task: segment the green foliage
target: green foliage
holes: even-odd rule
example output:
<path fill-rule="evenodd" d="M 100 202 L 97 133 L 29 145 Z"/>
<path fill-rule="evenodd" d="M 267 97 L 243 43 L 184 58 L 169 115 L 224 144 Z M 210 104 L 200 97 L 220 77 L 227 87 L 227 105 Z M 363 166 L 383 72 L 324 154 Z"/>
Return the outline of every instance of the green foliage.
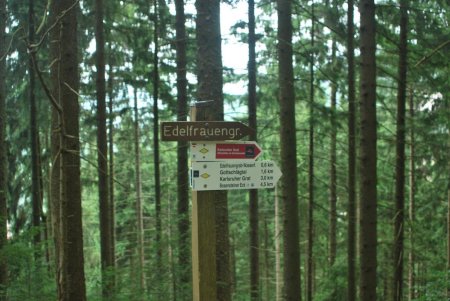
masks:
<path fill-rule="evenodd" d="M 12 301 L 28 300 L 32 301 L 49 300 L 56 298 L 56 290 L 54 276 L 52 273 L 52 266 L 44 261 L 44 255 L 43 251 L 45 246 L 48 242 L 44 242 L 36 247 L 33 247 L 30 242 L 37 229 L 32 229 L 23 232 L 12 240 L 10 240 L 7 246 L 1 250 L 0 255 L 1 260 L 6 258 L 8 265 L 9 274 L 8 299 Z M 35 257 L 36 255 L 39 259 L 36 261 Z"/>
<path fill-rule="evenodd" d="M 162 206 L 163 235 L 160 247 L 155 244 L 155 224 L 152 129 L 153 117 L 151 110 L 152 96 L 154 15 L 151 1 L 113 1 L 107 4 L 105 21 L 108 59 L 112 69 L 113 125 L 115 171 L 116 229 L 116 269 L 109 272 L 116 277 L 115 300 L 175 299 L 177 273 L 184 268 L 177 263 L 178 245 L 176 202 L 176 143 L 161 144 Z M 315 46 L 311 47 L 311 2 L 294 2 L 294 47 L 299 183 L 302 261 L 306 250 L 306 227 L 308 124 L 311 117 L 315 123 L 316 155 L 314 221 L 316 242 L 314 247 L 316 300 L 346 300 L 347 188 L 347 89 L 346 85 L 345 12 L 340 1 L 315 1 Z M 449 5 L 444 0 L 411 2 L 409 39 L 408 78 L 417 115 L 407 121 L 408 130 L 414 125 L 416 154 L 416 218 L 414 222 L 407 220 L 406 226 L 414 230 L 415 240 L 418 300 L 443 300 L 448 283 L 444 269 L 446 240 L 446 195 L 448 187 L 449 135 L 448 38 L 450 31 L 448 24 Z M 8 58 L 7 97 L 8 195 L 10 242 L 0 255 L 8 260 L 10 275 L 9 295 L 11 300 L 53 300 L 56 292 L 53 264 L 35 263 L 33 254 L 44 249 L 44 244 L 35 248 L 31 245 L 34 230 L 30 230 L 31 218 L 31 191 L 28 97 L 26 34 L 27 11 L 26 2 L 8 1 L 9 34 L 15 33 Z M 378 110 L 378 161 L 379 299 L 385 301 L 391 275 L 394 204 L 395 130 L 398 45 L 398 8 L 395 1 L 380 1 L 377 8 Z M 81 121 L 83 209 L 86 279 L 89 300 L 101 300 L 101 286 L 96 155 L 95 53 L 92 48 L 94 23 L 92 2 L 82 1 L 80 20 Z M 277 72 L 275 2 L 259 0 L 257 17 L 258 109 L 258 142 L 264 150 L 263 159 L 279 160 L 279 133 Z M 249 300 L 248 197 L 245 191 L 229 192 L 230 231 L 234 262 L 234 300 Z M 160 1 L 160 62 L 160 112 L 162 120 L 174 120 L 176 113 L 176 97 L 174 26 L 173 10 Z M 338 247 L 336 262 L 332 268 L 328 263 L 328 206 L 330 123 L 330 86 L 333 81 L 338 87 L 337 123 Z M 259 192 L 260 226 L 260 261 L 261 295 L 274 301 L 275 285 L 274 206 L 275 190 Z M 135 201 L 135 181 L 132 100 L 135 89 L 138 95 L 140 138 L 138 143 L 141 150 L 144 208 L 146 265 L 137 268 Z M 37 91 L 44 185 L 44 210 L 48 216 L 49 133 L 50 105 L 40 85 Z M 189 100 L 195 95 L 195 58 L 193 16 L 187 15 Z M 241 95 L 226 95 L 227 117 L 246 122 L 246 92 Z M 309 60 L 311 52 L 315 54 L 315 116 L 309 116 Z M 225 82 L 246 85 L 247 74 L 227 67 L 223 70 Z M 48 42 L 45 38 L 37 56 L 44 78 L 48 82 Z M 247 22 L 241 19 L 231 30 L 243 44 L 247 41 Z M 139 292 L 137 274 L 141 267 L 147 275 L 148 289 Z M 162 247 L 164 272 L 155 274 L 156 249 Z M 337 42 L 337 60 L 331 64 L 331 39 Z M 44 20 L 45 1 L 37 4 L 37 19 Z M 176 296 L 178 300 L 187 300 L 191 296 Z M 405 253 L 411 247 L 407 240 Z"/>

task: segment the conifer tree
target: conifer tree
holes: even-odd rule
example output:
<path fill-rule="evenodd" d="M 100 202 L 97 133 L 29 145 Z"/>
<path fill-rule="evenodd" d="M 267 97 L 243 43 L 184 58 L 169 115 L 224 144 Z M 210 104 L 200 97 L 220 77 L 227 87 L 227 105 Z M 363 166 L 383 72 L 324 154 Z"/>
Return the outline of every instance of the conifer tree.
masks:
<path fill-rule="evenodd" d="M 7 200 L 6 196 L 7 184 L 7 163 L 6 134 L 6 65 L 6 53 L 7 49 L 6 44 L 6 23 L 7 17 L 6 4 L 6 0 L 0 0 L 0 251 L 5 249 L 7 242 Z M 7 265 L 5 257 L 0 257 L 0 300 L 2 301 L 6 300 L 8 277 Z"/>
<path fill-rule="evenodd" d="M 405 125 L 406 113 L 407 70 L 407 41 L 408 19 L 408 14 L 407 10 L 409 5 L 408 0 L 400 0 L 400 30 L 399 53 L 399 79 L 397 93 L 396 152 L 396 160 L 395 177 L 396 181 L 395 192 L 394 238 L 394 256 L 393 301 L 403 301 L 403 280 L 404 236 L 404 232 L 405 174 L 405 143 L 406 129 Z"/>
<path fill-rule="evenodd" d="M 299 233 L 298 198 L 297 191 L 298 184 L 297 179 L 297 146 L 295 119 L 295 99 L 293 65 L 292 34 L 292 12 L 291 1 L 287 0 L 277 0 L 278 29 L 277 37 L 278 43 L 278 77 L 279 95 L 278 99 L 280 107 L 280 119 L 281 169 L 283 173 L 281 188 L 281 201 L 283 205 L 283 233 L 284 289 L 284 300 L 289 301 L 296 301 L 301 300 Z"/>
<path fill-rule="evenodd" d="M 360 275 L 361 279 L 360 288 L 360 299 L 366 301 L 376 301 L 377 275 L 376 276 L 377 267 L 377 158 L 377 148 L 376 101 L 376 65 L 375 52 L 376 48 L 375 33 L 375 5 L 373 0 L 364 0 L 360 2 L 359 8 L 361 16 L 360 35 L 361 66 L 360 73 L 360 80 L 361 116 L 360 129 L 361 133 L 360 146 L 361 153 L 360 158 L 360 228 Z"/>
<path fill-rule="evenodd" d="M 79 123 L 79 104 L 78 99 L 79 83 L 77 25 L 77 15 L 78 1 L 67 0 L 52 2 L 51 9 L 51 20 L 58 24 L 51 32 L 51 52 L 54 63 L 51 71 L 53 88 L 51 96 L 51 100 L 53 109 L 52 118 L 53 133 L 52 138 L 52 151 L 54 166 L 52 166 L 52 192 L 51 196 L 54 207 L 53 217 L 58 233 L 56 237 L 57 261 L 57 274 L 58 301 L 86 301 L 86 291 L 84 269 L 84 261 L 81 200 Z"/>

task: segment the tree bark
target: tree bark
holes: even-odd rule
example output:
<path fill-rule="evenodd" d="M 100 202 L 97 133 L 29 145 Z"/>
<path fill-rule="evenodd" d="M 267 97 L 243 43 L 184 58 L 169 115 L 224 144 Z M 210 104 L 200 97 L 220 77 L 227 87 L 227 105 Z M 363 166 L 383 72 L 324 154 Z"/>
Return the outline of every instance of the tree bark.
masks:
<path fill-rule="evenodd" d="M 362 0 L 359 7 L 360 15 L 360 40 L 361 62 L 360 76 L 361 120 L 361 133 L 360 146 L 361 150 L 360 175 L 361 182 L 360 193 L 361 193 L 360 218 L 361 233 L 360 238 L 360 296 L 361 300 L 368 301 L 376 300 L 377 276 L 376 278 L 377 264 L 377 169 L 377 153 L 376 148 L 377 144 L 376 113 L 376 59 L 375 54 L 376 48 L 375 33 L 375 5 L 373 0 Z"/>
<path fill-rule="evenodd" d="M 280 107 L 280 123 L 281 169 L 283 173 L 281 184 L 281 200 L 283 204 L 283 224 L 284 254 L 283 258 L 284 264 L 284 299 L 287 301 L 295 300 L 296 301 L 301 300 L 300 261 L 299 238 L 298 198 L 297 191 L 297 163 L 295 115 L 295 100 L 293 66 L 292 33 L 292 12 L 291 1 L 287 0 L 277 0 L 278 34 L 277 32 L 279 65 L 278 68 L 278 75 L 279 95 L 278 99 Z"/>
<path fill-rule="evenodd" d="M 254 0 L 248 0 L 248 28 L 249 32 L 248 43 L 249 50 L 248 71 L 248 101 L 249 123 L 250 128 L 255 129 L 254 133 L 250 135 L 249 140 L 252 141 L 256 141 L 257 137 L 256 128 L 257 130 L 257 106 L 256 83 L 256 51 L 255 22 L 255 5 Z M 258 192 L 255 188 L 249 191 L 249 209 L 250 231 L 250 300 L 257 301 L 260 299 L 259 276 L 259 225 Z"/>
<path fill-rule="evenodd" d="M 106 125 L 106 92 L 105 69 L 105 42 L 103 20 L 104 22 L 104 13 L 103 0 L 95 0 L 95 15 L 96 23 L 95 28 L 96 50 L 95 56 L 96 60 L 96 66 L 97 118 L 97 148 L 98 180 L 99 208 L 100 232 L 101 265 L 102 275 L 102 295 L 104 300 L 108 300 L 112 298 L 113 286 L 110 269 L 113 267 L 112 240 L 112 229 L 109 229 L 112 225 L 110 220 L 111 216 L 111 206 L 109 197 L 108 180 L 108 149 Z"/>
<path fill-rule="evenodd" d="M 204 111 L 204 116 L 197 116 L 197 120 L 211 120 L 218 121 L 223 120 L 224 115 L 223 108 L 223 94 L 222 90 L 223 86 L 221 44 L 220 19 L 220 1 L 214 0 L 197 0 L 195 4 L 197 12 L 196 26 L 197 42 L 197 78 L 198 82 L 197 97 L 200 100 L 212 100 L 210 109 Z M 217 301 L 227 301 L 231 300 L 230 252 L 229 245 L 228 210 L 227 191 L 213 191 L 211 192 L 198 192 L 197 196 L 213 194 L 215 210 L 216 230 L 216 257 L 217 279 Z"/>
<path fill-rule="evenodd" d="M 59 221 L 60 240 L 56 247 L 60 249 L 58 270 L 60 274 L 58 281 L 58 300 L 71 301 L 86 301 L 86 294 L 84 270 L 81 194 L 80 168 L 79 115 L 79 108 L 78 97 L 79 83 L 77 29 L 77 16 L 78 2 L 70 0 L 52 2 L 51 11 L 52 19 L 59 23 L 52 32 L 52 56 L 54 63 L 52 69 L 52 81 L 53 85 L 52 100 L 54 111 L 52 124 L 58 126 L 55 130 L 53 160 L 55 164 L 52 172 L 56 174 L 53 179 L 58 181 L 52 183 L 52 196 L 56 198 L 53 203 L 58 203 L 59 207 L 56 217 Z"/>
<path fill-rule="evenodd" d="M 30 136 L 31 154 L 32 190 L 31 194 L 32 198 L 32 222 L 35 233 L 33 239 L 35 250 L 35 260 L 38 261 L 40 256 L 38 248 L 41 240 L 41 232 L 42 200 L 41 195 L 39 156 L 38 142 L 39 136 L 37 121 L 37 115 L 35 89 L 36 85 L 35 76 L 35 71 L 33 65 L 32 58 L 30 55 L 28 68 L 29 72 L 29 91 L 30 113 Z M 35 39 L 34 12 L 34 0 L 29 1 L 28 24 L 28 43 L 33 44 Z"/>
<path fill-rule="evenodd" d="M 449 283 L 450 279 L 450 178 L 448 178 L 447 181 L 447 208 L 448 212 L 447 217 L 447 276 L 447 289 L 446 287 L 447 298 L 450 298 L 450 287 Z M 450 106 L 447 102 L 447 112 L 450 112 Z M 450 160 L 447 167 L 449 169 L 447 170 L 450 174 Z M 450 145 L 450 134 L 449 132 L 448 139 L 448 145 Z"/>
<path fill-rule="evenodd" d="M 7 245 L 7 201 L 6 197 L 7 183 L 7 160 L 6 137 L 6 23 L 7 17 L 6 0 L 0 0 L 0 251 Z M 0 260 L 0 301 L 6 301 L 7 295 L 6 289 L 8 282 L 8 272 L 6 260 L 1 257 Z"/>
<path fill-rule="evenodd" d="M 109 128 L 108 137 L 108 147 L 109 159 L 108 164 L 109 178 L 108 176 L 109 184 L 108 186 L 109 190 L 109 202 L 110 206 L 109 211 L 110 215 L 109 219 L 110 223 L 111 249 L 110 251 L 112 260 L 113 268 L 116 266 L 115 259 L 115 244 L 116 240 L 115 225 L 115 214 L 114 179 L 115 175 L 114 166 L 114 127 L 113 123 L 114 119 L 113 105 L 114 99 L 113 86 L 114 82 L 113 77 L 114 76 L 111 49 L 109 49 L 109 65 L 108 88 L 108 114 L 109 112 L 108 121 L 108 130 Z M 115 275 L 113 275 L 113 285 L 115 288 Z"/>
<path fill-rule="evenodd" d="M 281 269 L 281 237 L 282 233 L 281 228 L 281 224 L 279 220 L 280 216 L 278 191 L 275 187 L 275 211 L 274 209 L 275 215 L 274 219 L 275 227 L 274 239 L 275 243 L 275 282 L 276 286 L 275 295 L 275 301 L 281 301 L 282 299 L 283 281 L 283 277 Z"/>
<path fill-rule="evenodd" d="M 178 200 L 177 213 L 178 211 L 178 252 L 179 274 L 178 281 L 180 288 L 178 294 L 182 299 L 187 299 L 191 294 L 190 289 L 192 281 L 191 278 L 191 273 L 189 247 L 189 198 L 188 155 L 188 143 L 184 141 L 179 141 L 177 151 L 177 178 Z M 184 0 L 175 0 L 176 12 L 176 48 L 177 54 L 176 58 L 177 70 L 177 108 L 178 112 L 177 117 L 178 121 L 187 121 L 188 108 L 187 81 L 186 77 L 187 69 L 187 41 L 185 24 L 186 20 L 184 9 Z"/>
<path fill-rule="evenodd" d="M 264 285 L 265 287 L 263 300 L 270 300 L 271 293 L 270 278 L 270 270 L 272 270 L 270 263 L 269 246 L 269 238 L 268 221 L 267 223 L 268 217 L 264 215 L 264 279 L 265 277 Z M 277 301 L 276 298 L 275 301 Z"/>
<path fill-rule="evenodd" d="M 447 276 L 447 298 L 450 298 L 450 288 L 448 283 L 450 278 L 450 230 L 450 183 L 448 183 L 447 196 L 447 205 L 448 209 L 447 218 Z"/>
<path fill-rule="evenodd" d="M 313 291 L 314 275 L 313 270 L 314 260 L 313 256 L 314 236 L 314 158 L 314 93 L 314 62 L 315 58 L 314 51 L 315 44 L 314 37 L 315 21 L 314 2 L 313 0 L 311 10 L 311 20 L 312 24 L 310 33 L 311 37 L 311 49 L 309 67 L 310 75 L 309 116 L 309 142 L 308 159 L 309 163 L 308 178 L 308 231 L 307 256 L 306 301 L 312 301 L 314 293 Z"/>
<path fill-rule="evenodd" d="M 330 152 L 330 164 L 329 209 L 330 210 L 329 217 L 329 263 L 330 267 L 333 267 L 336 260 L 337 246 L 337 174 L 336 168 L 337 162 L 336 148 L 337 142 L 337 128 L 336 111 L 337 89 L 337 83 L 333 80 L 331 84 L 331 90 L 330 109 L 331 113 L 330 118 L 331 131 Z M 332 54 L 331 63 L 333 67 L 333 75 L 337 71 L 335 67 L 336 61 L 336 42 L 333 36 L 332 47 Z"/>
<path fill-rule="evenodd" d="M 348 267 L 347 276 L 347 295 L 348 301 L 355 301 L 356 299 L 356 240 L 356 154 L 356 112 L 355 89 L 355 70 L 354 47 L 354 0 L 349 0 L 347 14 L 347 50 L 348 72 L 347 82 L 348 86 L 348 206 L 347 210 L 348 220 L 347 262 Z"/>
<path fill-rule="evenodd" d="M 396 149 L 396 171 L 395 202 L 394 231 L 394 256 L 393 301 L 403 301 L 403 280 L 404 228 L 404 209 L 405 187 L 405 138 L 406 134 L 405 123 L 406 101 L 407 69 L 407 50 L 408 4 L 408 0 L 400 0 L 400 32 L 399 55 L 399 78 L 397 94 L 397 110 Z"/>
<path fill-rule="evenodd" d="M 136 228 L 138 255 L 138 277 L 140 293 L 143 293 L 146 288 L 146 285 L 144 269 L 145 258 L 144 247 L 144 227 L 143 220 L 142 189 L 141 170 L 140 151 L 140 147 L 139 139 L 140 141 L 139 120 L 138 106 L 137 95 L 137 91 L 135 88 L 134 93 L 134 136 L 135 158 L 135 183 L 136 201 L 135 205 L 136 215 Z"/>
<path fill-rule="evenodd" d="M 159 112 L 158 108 L 159 86 L 159 61 L 158 57 L 159 51 L 159 46 L 158 42 L 159 36 L 159 11 L 158 0 L 154 0 L 154 32 L 153 41 L 154 45 L 153 62 L 154 67 L 153 74 L 153 150 L 154 172 L 155 209 L 156 227 L 156 263 L 157 273 L 162 277 L 162 249 L 161 204 L 160 156 L 159 137 Z"/>
<path fill-rule="evenodd" d="M 409 98 L 409 110 L 411 123 L 410 124 L 410 155 L 409 164 L 410 170 L 409 179 L 410 183 L 409 194 L 409 233 L 410 247 L 408 259 L 408 285 L 409 289 L 408 296 L 408 300 L 411 301 L 416 298 L 415 289 L 416 291 L 415 282 L 415 249 L 414 229 L 415 219 L 415 192 L 416 188 L 415 177 L 415 141 L 414 118 L 414 112 L 413 91 L 411 90 L 411 94 Z"/>

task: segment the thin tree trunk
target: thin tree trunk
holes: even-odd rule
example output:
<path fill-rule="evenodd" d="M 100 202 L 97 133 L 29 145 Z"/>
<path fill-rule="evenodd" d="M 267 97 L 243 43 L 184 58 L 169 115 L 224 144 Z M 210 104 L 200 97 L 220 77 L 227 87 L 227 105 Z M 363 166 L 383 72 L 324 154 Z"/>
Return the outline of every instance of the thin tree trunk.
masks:
<path fill-rule="evenodd" d="M 167 247 L 168 256 L 169 274 L 171 285 L 171 290 L 169 294 L 168 293 L 169 299 L 174 301 L 177 299 L 176 294 L 176 275 L 174 258 L 173 254 L 172 239 L 172 211 L 171 204 L 169 201 L 167 208 L 167 238 L 168 242 Z M 168 188 L 167 194 L 170 201 L 171 197 L 171 193 Z"/>
<path fill-rule="evenodd" d="M 154 45 L 153 62 L 154 66 L 153 75 L 153 138 L 154 182 L 156 225 L 156 267 L 158 275 L 162 276 L 162 238 L 161 215 L 161 198 L 160 163 L 159 133 L 159 112 L 158 108 L 159 86 L 159 59 L 158 61 L 159 47 L 158 43 L 159 35 L 159 16 L 158 0 L 154 0 L 154 34 L 153 41 Z"/>
<path fill-rule="evenodd" d="M 0 251 L 7 245 L 7 201 L 6 197 L 7 183 L 7 160 L 6 137 L 6 23 L 7 17 L 6 0 L 0 0 Z M 6 301 L 7 295 L 6 289 L 8 282 L 8 276 L 7 263 L 5 258 L 0 256 L 0 301 Z"/>
<path fill-rule="evenodd" d="M 146 288 L 144 268 L 145 259 L 144 246 L 144 233 L 142 199 L 142 189 L 140 153 L 139 140 L 140 140 L 139 121 L 137 94 L 137 90 L 135 88 L 134 93 L 134 126 L 135 160 L 135 177 L 136 201 L 135 205 L 136 213 L 136 221 L 137 225 L 136 230 L 137 237 L 138 259 L 138 271 L 139 285 L 140 293 L 143 293 Z"/>
<path fill-rule="evenodd" d="M 449 283 L 450 279 L 450 184 L 448 184 L 447 199 L 448 212 L 447 219 L 448 217 L 447 224 L 447 290 L 447 298 L 450 298 L 450 287 L 448 283 Z M 450 164 L 449 162 L 449 166 L 450 168 Z"/>
<path fill-rule="evenodd" d="M 264 247 L 265 245 L 264 252 L 264 273 L 265 279 L 264 283 L 265 289 L 265 294 L 263 300 L 270 300 L 270 290 L 271 292 L 270 285 L 270 275 L 269 271 L 271 270 L 269 262 L 270 262 L 269 257 L 270 257 L 269 252 L 269 232 L 268 227 L 267 216 L 265 216 L 264 219 Z"/>
<path fill-rule="evenodd" d="M 310 98 L 309 105 L 310 109 L 309 120 L 309 152 L 308 157 L 309 161 L 308 184 L 308 192 L 309 196 L 308 201 L 308 233 L 307 256 L 307 273 L 306 296 L 306 301 L 313 301 L 313 285 L 314 279 L 313 266 L 314 260 L 313 256 L 314 236 L 314 58 L 315 60 L 314 49 L 315 43 L 314 39 L 315 21 L 314 2 L 312 2 L 312 20 L 311 33 L 311 49 L 309 66 L 310 68 Z"/>
<path fill-rule="evenodd" d="M 295 99 L 293 65 L 292 34 L 292 3 L 288 0 L 277 0 L 278 34 L 277 32 L 279 65 L 278 67 L 279 95 L 280 115 L 279 113 L 280 123 L 281 169 L 283 173 L 281 191 L 281 197 L 283 205 L 283 224 L 284 254 L 283 258 L 284 264 L 284 299 L 287 301 L 295 300 L 296 301 L 301 300 L 300 261 L 298 201 L 297 189 L 298 185 L 297 180 L 297 150 L 295 118 Z"/>
<path fill-rule="evenodd" d="M 250 300 L 257 301 L 260 299 L 259 276 L 259 225 L 258 192 L 255 188 L 249 191 L 249 208 L 250 230 Z M 249 23 L 248 27 L 249 33 L 249 38 L 248 45 L 249 49 L 248 72 L 249 83 L 248 84 L 248 101 L 249 123 L 249 127 L 255 129 L 254 133 L 249 136 L 251 141 L 256 141 L 257 137 L 256 128 L 257 130 L 257 114 L 256 75 L 256 54 L 255 49 L 256 45 L 255 30 L 255 5 L 254 0 L 248 0 L 248 15 Z"/>
<path fill-rule="evenodd" d="M 360 172 L 361 186 L 360 190 L 361 196 L 361 209 L 360 224 L 361 228 L 360 243 L 360 277 L 361 281 L 360 288 L 360 299 L 366 301 L 376 301 L 377 275 L 376 276 L 377 267 L 377 154 L 376 148 L 377 142 L 376 115 L 376 61 L 375 52 L 376 48 L 375 33 L 375 7 L 374 0 L 362 0 L 359 7 L 361 28 L 360 27 L 361 59 L 360 87 L 361 107 L 361 137 L 360 141 L 361 153 L 361 167 Z"/>
<path fill-rule="evenodd" d="M 416 257 L 416 264 L 417 268 L 416 270 L 417 272 L 415 280 L 415 297 L 416 299 L 420 299 L 422 295 L 423 289 L 423 279 L 422 266 L 423 266 L 422 262 L 418 259 Z"/>
<path fill-rule="evenodd" d="M 104 300 L 108 300 L 112 298 L 113 286 L 113 282 L 110 276 L 111 272 L 110 270 L 113 266 L 113 255 L 111 252 L 112 245 L 111 228 L 111 206 L 109 197 L 108 180 L 108 149 L 106 125 L 106 93 L 105 70 L 105 42 L 103 20 L 104 22 L 104 13 L 103 0 L 95 0 L 95 13 L 96 25 L 95 29 L 96 49 L 96 70 L 97 114 L 97 153 L 98 175 L 99 210 L 100 230 L 101 267 L 102 271 L 102 295 Z"/>
<path fill-rule="evenodd" d="M 29 90 L 30 112 L 30 130 L 31 154 L 32 188 L 32 224 L 36 231 L 33 238 L 33 241 L 35 249 L 35 260 L 38 261 L 40 256 L 38 249 L 41 239 L 41 232 L 40 228 L 41 224 L 41 215 L 42 203 L 40 187 L 39 156 L 38 141 L 39 137 L 38 134 L 37 115 L 35 91 L 35 73 L 31 56 L 29 59 Z M 35 38 L 34 17 L 34 0 L 29 0 L 28 29 L 28 36 L 30 44 L 34 43 Z"/>
<path fill-rule="evenodd" d="M 347 274 L 347 295 L 348 301 L 355 301 L 356 299 L 356 240 L 356 154 L 356 112 L 355 89 L 354 34 L 354 0 L 349 0 L 347 14 L 347 39 L 348 83 L 348 158 L 348 206 L 347 210 L 348 220 L 347 260 L 348 269 Z"/>
<path fill-rule="evenodd" d="M 275 219 L 274 217 L 275 229 L 274 237 L 275 245 L 275 266 L 276 292 L 275 301 L 281 301 L 282 299 L 283 280 L 281 268 L 281 237 L 282 233 L 280 221 L 279 220 L 280 216 L 278 192 L 277 188 L 275 188 Z"/>
<path fill-rule="evenodd" d="M 448 217 L 447 224 L 447 276 L 447 286 L 446 290 L 448 300 L 450 297 L 450 246 L 450 178 L 448 178 L 447 181 L 447 200 L 448 212 L 447 219 Z M 448 166 L 448 171 L 450 175 L 450 161 L 449 159 Z M 450 106 L 447 102 L 447 109 L 449 113 L 450 111 Z M 450 133 L 448 136 L 448 145 L 450 145 Z"/>
<path fill-rule="evenodd" d="M 237 275 L 236 266 L 236 252 L 235 239 L 235 235 L 233 234 L 231 235 L 230 244 L 230 268 L 231 272 L 230 273 L 231 281 L 230 279 L 231 284 L 231 288 L 230 288 L 232 297 L 234 295 L 236 288 L 236 282 L 237 278 L 236 273 Z"/>
<path fill-rule="evenodd" d="M 396 142 L 396 177 L 395 200 L 394 235 L 394 258 L 393 301 L 403 301 L 403 271 L 404 237 L 404 223 L 405 167 L 405 131 L 406 92 L 407 76 L 407 50 L 408 4 L 408 0 L 400 0 L 400 29 L 399 64 L 399 79 L 397 95 L 397 119 Z"/>
<path fill-rule="evenodd" d="M 61 164 L 60 151 L 61 147 L 59 130 L 60 126 L 59 118 L 60 119 L 59 114 L 55 108 L 52 108 L 51 135 L 51 155 L 52 161 L 50 177 L 50 199 L 51 207 L 52 235 L 54 242 L 56 279 L 58 295 L 59 297 L 62 293 L 63 288 L 62 277 L 63 268 L 62 264 L 63 240 L 61 225 L 61 204 L 60 200 L 61 182 Z"/>
<path fill-rule="evenodd" d="M 337 130 L 336 109 L 337 87 L 337 83 L 333 80 L 331 84 L 331 105 L 330 109 L 331 113 L 330 120 L 331 127 L 330 158 L 330 184 L 329 188 L 330 192 L 329 199 L 329 211 L 330 209 L 329 218 L 329 263 L 330 267 L 333 267 L 336 259 L 337 245 L 337 174 L 336 170 L 337 160 L 336 152 Z M 332 54 L 331 63 L 333 66 L 333 71 L 337 71 L 335 67 L 336 61 L 336 42 L 333 36 L 332 47 Z"/>
<path fill-rule="evenodd" d="M 108 146 L 109 160 L 108 164 L 109 178 L 108 176 L 109 184 L 109 196 L 110 212 L 109 210 L 110 216 L 109 220 L 110 222 L 111 250 L 110 250 L 112 261 L 112 265 L 113 269 L 116 265 L 115 260 L 115 243 L 116 239 L 115 228 L 115 216 L 114 179 L 115 175 L 114 166 L 114 127 L 113 123 L 114 119 L 113 104 L 114 100 L 113 85 L 113 75 L 114 77 L 112 60 L 111 49 L 109 49 L 110 56 L 109 61 L 108 91 L 109 100 L 108 103 L 108 111 L 109 115 L 108 120 L 108 130 L 109 128 L 108 137 L 109 142 Z M 112 280 L 114 288 L 115 286 L 115 276 L 114 274 Z"/>
<path fill-rule="evenodd" d="M 51 261 L 49 239 L 50 229 L 48 221 L 48 217 L 51 216 L 49 207 L 50 205 L 49 199 L 47 199 L 47 209 L 45 214 L 43 210 L 44 206 L 44 181 L 43 172 L 42 157 L 40 151 L 42 149 L 40 141 L 39 134 L 38 133 L 37 144 L 38 154 L 37 158 L 38 174 L 39 181 L 38 181 L 40 197 L 40 218 L 42 231 L 41 232 L 41 236 L 43 240 L 44 253 L 45 263 L 48 271 L 51 271 Z M 48 150 L 50 148 L 45 148 Z"/>
<path fill-rule="evenodd" d="M 179 141 L 177 151 L 177 178 L 178 200 L 177 212 L 178 214 L 178 232 L 179 237 L 178 244 L 178 255 L 179 275 L 178 280 L 179 290 L 178 294 L 182 300 L 188 298 L 191 294 L 190 290 L 191 284 L 191 273 L 189 247 L 189 189 L 188 166 L 188 143 L 184 141 Z M 177 69 L 177 108 L 178 112 L 177 117 L 177 121 L 186 121 L 188 112 L 187 103 L 187 83 L 186 74 L 187 62 L 186 53 L 187 43 L 185 23 L 184 0 L 175 0 L 176 12 L 176 47 L 177 55 L 176 59 Z"/>
<path fill-rule="evenodd" d="M 408 259 L 408 288 L 409 286 L 408 300 L 411 301 L 416 298 L 415 289 L 416 291 L 415 282 L 415 246 L 414 235 L 415 213 L 415 191 L 416 187 L 415 180 L 415 153 L 414 120 L 414 113 L 413 90 L 410 91 L 409 103 L 410 121 L 411 119 L 410 128 L 410 158 L 409 163 L 410 167 L 409 182 L 410 180 L 409 197 L 410 204 L 409 211 L 409 233 L 410 247 Z"/>

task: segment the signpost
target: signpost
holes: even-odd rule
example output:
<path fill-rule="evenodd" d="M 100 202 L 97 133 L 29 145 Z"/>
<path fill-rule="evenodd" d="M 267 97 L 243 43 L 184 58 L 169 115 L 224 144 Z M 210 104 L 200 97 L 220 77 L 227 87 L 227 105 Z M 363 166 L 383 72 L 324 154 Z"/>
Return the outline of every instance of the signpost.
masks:
<path fill-rule="evenodd" d="M 238 140 L 254 132 L 255 131 L 243 123 L 237 122 L 215 121 L 179 121 L 175 122 L 161 122 L 161 141 L 215 141 L 234 140 Z"/>
<path fill-rule="evenodd" d="M 217 299 L 217 289 L 218 281 L 216 267 L 216 250 L 216 240 L 222 239 L 216 232 L 217 220 L 221 216 L 216 213 L 216 205 L 226 200 L 226 190 L 245 189 L 274 188 L 281 175 L 281 171 L 273 161 L 256 161 L 262 153 L 260 146 L 254 141 L 241 142 L 225 140 L 239 140 L 248 135 L 255 136 L 255 131 L 244 124 L 239 122 L 211 121 L 204 121 L 208 116 L 210 102 L 200 102 L 191 107 L 191 121 L 161 122 L 161 141 L 198 141 L 191 143 L 190 151 L 191 161 L 192 212 L 192 251 L 193 299 L 197 301 L 211 301 Z M 228 239 L 227 233 L 224 239 Z M 202 121 L 195 121 L 202 118 Z"/>
<path fill-rule="evenodd" d="M 191 143 L 190 152 L 190 157 L 192 161 L 222 161 L 226 160 L 249 161 L 254 161 L 262 154 L 262 150 L 256 142 L 252 141 L 245 142 L 195 142 Z"/>
<path fill-rule="evenodd" d="M 266 161 L 242 162 L 192 162 L 191 177 L 191 185 L 193 190 L 201 191 L 210 190 L 223 190 L 246 189 L 274 188 L 282 173 L 274 161 Z"/>

